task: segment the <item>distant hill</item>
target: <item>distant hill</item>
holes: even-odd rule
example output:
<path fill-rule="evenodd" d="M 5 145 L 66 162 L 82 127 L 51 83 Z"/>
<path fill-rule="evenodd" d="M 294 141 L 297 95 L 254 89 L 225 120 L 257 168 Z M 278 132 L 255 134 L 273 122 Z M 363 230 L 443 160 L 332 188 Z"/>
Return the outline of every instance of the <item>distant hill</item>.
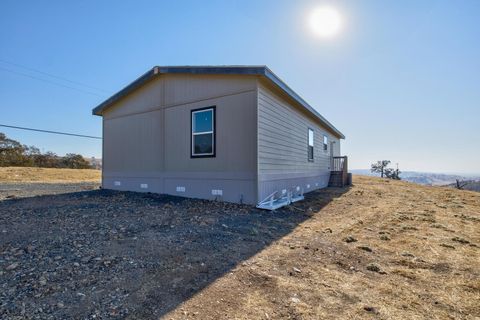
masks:
<path fill-rule="evenodd" d="M 464 185 L 462 189 L 465 190 L 475 191 L 480 192 L 480 181 L 475 181 L 473 180 L 469 181 L 464 181 L 464 179 L 462 182 L 467 184 L 465 185 Z M 450 187 L 456 187 L 456 183 L 454 183 L 447 185 Z"/>
<path fill-rule="evenodd" d="M 402 171 L 400 176 L 402 180 L 419 184 L 424 185 L 433 185 L 437 186 L 444 185 L 449 185 L 455 183 L 457 179 L 463 181 L 468 180 L 472 181 L 476 181 L 480 180 L 480 176 L 466 176 L 453 174 L 433 173 L 424 172 L 408 171 Z M 371 176 L 379 176 L 379 174 L 374 174 L 368 169 L 356 169 L 354 170 L 350 170 L 352 173 L 357 174 Z"/>

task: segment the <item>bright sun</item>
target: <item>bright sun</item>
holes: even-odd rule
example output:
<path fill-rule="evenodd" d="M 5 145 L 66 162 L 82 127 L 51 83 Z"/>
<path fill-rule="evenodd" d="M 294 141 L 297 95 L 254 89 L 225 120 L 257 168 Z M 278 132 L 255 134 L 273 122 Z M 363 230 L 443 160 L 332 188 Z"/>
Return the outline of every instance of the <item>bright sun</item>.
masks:
<path fill-rule="evenodd" d="M 312 29 L 316 34 L 320 36 L 325 38 L 332 37 L 337 34 L 340 30 L 342 25 L 342 20 L 340 15 L 336 9 L 329 7 L 318 7 L 311 13 L 309 22 Z"/>

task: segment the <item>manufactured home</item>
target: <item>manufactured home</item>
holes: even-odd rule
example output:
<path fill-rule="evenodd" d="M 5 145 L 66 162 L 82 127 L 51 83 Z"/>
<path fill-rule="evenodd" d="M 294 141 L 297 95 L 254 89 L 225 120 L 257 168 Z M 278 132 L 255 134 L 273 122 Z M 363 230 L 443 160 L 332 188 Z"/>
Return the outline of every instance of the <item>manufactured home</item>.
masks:
<path fill-rule="evenodd" d="M 267 66 L 210 66 L 160 67 L 156 66 L 123 89 L 92 110 L 94 115 L 103 116 L 103 151 L 102 188 L 110 189 L 148 192 L 256 205 L 263 208 L 272 209 L 303 198 L 303 194 L 333 184 L 342 186 L 347 183 L 347 160 L 340 153 L 341 139 L 345 138 L 343 134 L 283 82 Z"/>

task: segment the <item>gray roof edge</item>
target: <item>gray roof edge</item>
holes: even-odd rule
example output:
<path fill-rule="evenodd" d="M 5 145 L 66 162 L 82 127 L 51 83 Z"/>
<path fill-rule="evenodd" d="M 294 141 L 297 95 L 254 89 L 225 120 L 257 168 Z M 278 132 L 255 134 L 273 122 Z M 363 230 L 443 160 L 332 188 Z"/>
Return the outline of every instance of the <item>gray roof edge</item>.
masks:
<path fill-rule="evenodd" d="M 183 73 L 200 74 L 234 74 L 257 75 L 264 75 L 266 66 L 155 66 L 144 74 L 132 82 L 115 94 L 100 104 L 92 110 L 92 114 L 101 116 L 101 113 L 107 108 L 120 99 L 150 80 L 155 76 L 159 74 L 179 74 Z"/>
<path fill-rule="evenodd" d="M 248 75 L 263 75 L 265 70 L 266 66 L 262 65 L 243 66 L 239 65 L 226 65 L 224 66 L 157 66 L 160 74 L 179 73 L 202 74 L 217 74 Z"/>
<path fill-rule="evenodd" d="M 92 110 L 92 114 L 101 116 L 103 111 L 110 106 L 120 99 L 141 86 L 146 82 L 152 79 L 158 72 L 157 67 L 154 67 L 132 82 L 115 94 L 100 104 Z"/>
<path fill-rule="evenodd" d="M 92 110 L 92 114 L 101 116 L 103 111 L 120 99 L 160 74 L 178 73 L 203 74 L 221 74 L 244 75 L 257 75 L 264 76 L 294 100 L 320 120 L 326 126 L 342 139 L 346 137 L 317 111 L 312 107 L 266 66 L 261 66 L 156 66 L 151 69 L 131 83 L 115 94 L 100 104 Z"/>

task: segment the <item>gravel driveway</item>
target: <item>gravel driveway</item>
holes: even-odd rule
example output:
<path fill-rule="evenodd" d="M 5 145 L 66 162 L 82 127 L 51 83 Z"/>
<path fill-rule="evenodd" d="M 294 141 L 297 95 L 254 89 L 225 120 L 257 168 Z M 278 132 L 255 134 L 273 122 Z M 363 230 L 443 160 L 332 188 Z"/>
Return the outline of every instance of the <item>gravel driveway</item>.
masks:
<path fill-rule="evenodd" d="M 160 317 L 197 293 L 216 279 L 228 273 L 230 269 L 285 235 L 308 217 L 303 211 L 291 208 L 273 212 L 261 211 L 249 206 L 148 194 L 100 190 L 93 184 L 48 185 L 38 184 L 32 185 L 12 184 L 0 185 L 0 226 L 0 314 L 9 319 L 95 319 L 115 318 L 150 319 Z"/>

